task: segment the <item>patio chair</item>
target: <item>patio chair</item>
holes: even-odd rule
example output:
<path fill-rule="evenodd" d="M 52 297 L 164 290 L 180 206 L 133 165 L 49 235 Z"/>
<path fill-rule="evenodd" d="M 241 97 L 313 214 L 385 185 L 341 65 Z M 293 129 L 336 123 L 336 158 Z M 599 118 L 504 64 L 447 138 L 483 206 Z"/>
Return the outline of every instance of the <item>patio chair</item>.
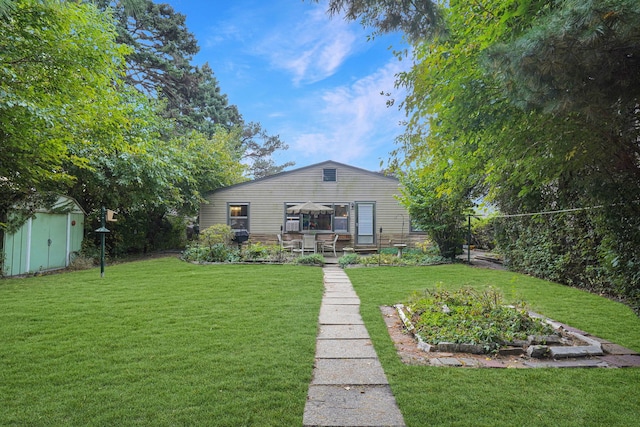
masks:
<path fill-rule="evenodd" d="M 277 236 L 280 247 L 284 250 L 293 251 L 297 246 L 292 242 L 285 242 L 282 237 L 280 233 Z"/>
<path fill-rule="evenodd" d="M 335 234 L 334 238 L 331 240 L 323 241 L 321 247 L 323 254 L 325 250 L 326 249 L 330 249 L 333 251 L 334 257 L 337 257 L 336 250 L 336 244 L 339 237 L 339 235 Z"/>
<path fill-rule="evenodd" d="M 304 255 L 305 251 L 312 252 L 316 253 L 316 244 L 315 235 L 311 234 L 304 234 L 302 239 L 301 246 L 299 249 L 295 249 L 292 251 L 297 252 L 301 252 L 302 255 Z"/>

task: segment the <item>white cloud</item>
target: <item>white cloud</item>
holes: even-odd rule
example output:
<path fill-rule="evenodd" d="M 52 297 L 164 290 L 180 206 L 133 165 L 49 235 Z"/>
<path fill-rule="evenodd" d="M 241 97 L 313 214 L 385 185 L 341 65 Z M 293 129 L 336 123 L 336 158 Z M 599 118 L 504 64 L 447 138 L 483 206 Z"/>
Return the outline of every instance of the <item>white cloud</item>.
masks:
<path fill-rule="evenodd" d="M 332 76 L 355 49 L 355 45 L 358 39 L 353 26 L 339 18 L 329 19 L 322 7 L 316 5 L 308 12 L 304 14 L 304 18 L 293 26 L 290 22 L 284 22 L 280 25 L 276 25 L 256 46 L 255 51 L 258 55 L 266 57 L 271 67 L 284 70 L 290 74 L 294 85 L 314 83 Z"/>
<path fill-rule="evenodd" d="M 403 131 L 399 124 L 404 118 L 403 113 L 395 106 L 388 108 L 386 104 L 387 99 L 380 92 L 391 93 L 396 100 L 404 99 L 403 91 L 394 89 L 395 74 L 404 70 L 406 65 L 397 61 L 391 61 L 375 73 L 360 79 L 348 85 L 326 90 L 318 96 L 315 104 L 305 106 L 315 118 L 312 130 L 298 129 L 291 141 L 290 149 L 305 157 L 312 157 L 321 160 L 332 159 L 349 163 L 365 157 L 377 156 L 386 158 L 386 154 L 392 150 L 395 137 Z"/>

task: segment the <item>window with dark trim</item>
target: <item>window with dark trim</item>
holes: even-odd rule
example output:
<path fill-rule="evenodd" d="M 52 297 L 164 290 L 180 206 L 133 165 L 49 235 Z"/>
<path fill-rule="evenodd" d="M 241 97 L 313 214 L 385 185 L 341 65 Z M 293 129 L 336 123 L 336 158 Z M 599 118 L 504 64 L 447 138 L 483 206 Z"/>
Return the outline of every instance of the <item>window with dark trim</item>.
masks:
<path fill-rule="evenodd" d="M 249 230 L 249 203 L 228 203 L 228 225 L 234 230 L 238 230 L 242 229 Z"/>
<path fill-rule="evenodd" d="M 323 169 L 323 181 L 326 182 L 336 182 L 337 180 L 337 170 L 334 168 L 327 168 Z"/>

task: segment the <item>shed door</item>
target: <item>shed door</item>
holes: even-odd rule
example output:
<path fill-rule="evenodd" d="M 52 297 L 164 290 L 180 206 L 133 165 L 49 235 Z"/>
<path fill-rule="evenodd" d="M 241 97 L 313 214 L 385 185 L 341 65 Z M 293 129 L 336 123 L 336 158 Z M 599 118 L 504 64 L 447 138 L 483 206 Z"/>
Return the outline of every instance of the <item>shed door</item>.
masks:
<path fill-rule="evenodd" d="M 36 215 L 33 221 L 31 239 L 31 250 L 30 271 L 33 272 L 40 270 L 45 270 L 55 268 L 64 268 L 66 264 L 67 240 L 67 216 L 58 214 L 40 214 Z"/>
<path fill-rule="evenodd" d="M 369 202 L 358 202 L 356 205 L 356 244 L 361 245 L 370 245 L 375 243 L 375 236 L 374 232 L 375 228 L 375 203 Z"/>

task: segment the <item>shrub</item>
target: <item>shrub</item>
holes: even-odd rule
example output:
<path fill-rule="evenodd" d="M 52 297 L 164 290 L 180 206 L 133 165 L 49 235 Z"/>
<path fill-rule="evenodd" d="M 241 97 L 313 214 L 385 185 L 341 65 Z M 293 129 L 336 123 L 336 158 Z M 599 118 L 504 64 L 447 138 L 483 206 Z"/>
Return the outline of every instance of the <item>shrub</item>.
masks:
<path fill-rule="evenodd" d="M 313 254 L 311 255 L 301 256 L 295 259 L 293 263 L 304 265 L 316 265 L 323 266 L 325 262 L 324 258 L 322 255 L 318 254 Z"/>
<path fill-rule="evenodd" d="M 215 224 L 200 233 L 199 237 L 199 241 L 203 244 L 212 248 L 217 244 L 230 245 L 234 236 L 234 233 L 230 226 L 223 224 Z"/>
<path fill-rule="evenodd" d="M 358 264 L 359 255 L 358 257 L 358 255 L 354 253 L 350 253 L 343 256 L 338 259 L 338 263 L 341 268 L 345 268 L 346 266 L 351 265 Z"/>
<path fill-rule="evenodd" d="M 416 250 L 405 252 L 401 258 L 397 258 L 397 251 L 394 247 L 393 251 L 384 251 L 379 255 L 360 256 L 357 254 L 348 254 L 343 256 L 338 259 L 338 264 L 343 268 L 349 265 L 353 265 L 357 264 L 367 266 L 385 265 L 404 266 L 412 266 L 419 265 L 423 266 L 446 263 L 451 263 L 450 259 L 441 256 L 436 254 L 426 254 L 421 251 Z"/>
<path fill-rule="evenodd" d="M 181 258 L 185 261 L 196 262 L 232 262 L 239 261 L 240 257 L 238 251 L 222 243 L 218 243 L 211 246 L 205 246 L 196 243 L 196 244 L 188 246 L 182 254 Z"/>
<path fill-rule="evenodd" d="M 209 248 L 209 252 L 206 256 L 206 261 L 213 262 L 224 262 L 228 261 L 232 251 L 230 249 L 227 245 L 221 243 L 217 243 Z"/>
<path fill-rule="evenodd" d="M 249 260 L 261 260 L 268 259 L 271 253 L 271 251 L 269 247 L 258 242 L 247 246 L 243 248 L 240 255 L 242 259 Z"/>
<path fill-rule="evenodd" d="M 182 254 L 181 259 L 188 262 L 204 262 L 209 252 L 209 248 L 196 243 L 193 244 L 186 247 Z"/>
<path fill-rule="evenodd" d="M 470 244 L 479 248 L 493 250 L 496 246 L 495 229 L 496 219 L 493 217 L 487 217 L 485 218 L 475 219 L 472 223 L 472 235 Z"/>
<path fill-rule="evenodd" d="M 395 254 L 382 253 L 377 255 L 373 255 L 360 257 L 358 263 L 362 265 L 368 265 L 366 266 L 377 265 L 393 265 L 397 264 L 401 261 L 397 256 L 397 251 L 395 251 Z"/>

